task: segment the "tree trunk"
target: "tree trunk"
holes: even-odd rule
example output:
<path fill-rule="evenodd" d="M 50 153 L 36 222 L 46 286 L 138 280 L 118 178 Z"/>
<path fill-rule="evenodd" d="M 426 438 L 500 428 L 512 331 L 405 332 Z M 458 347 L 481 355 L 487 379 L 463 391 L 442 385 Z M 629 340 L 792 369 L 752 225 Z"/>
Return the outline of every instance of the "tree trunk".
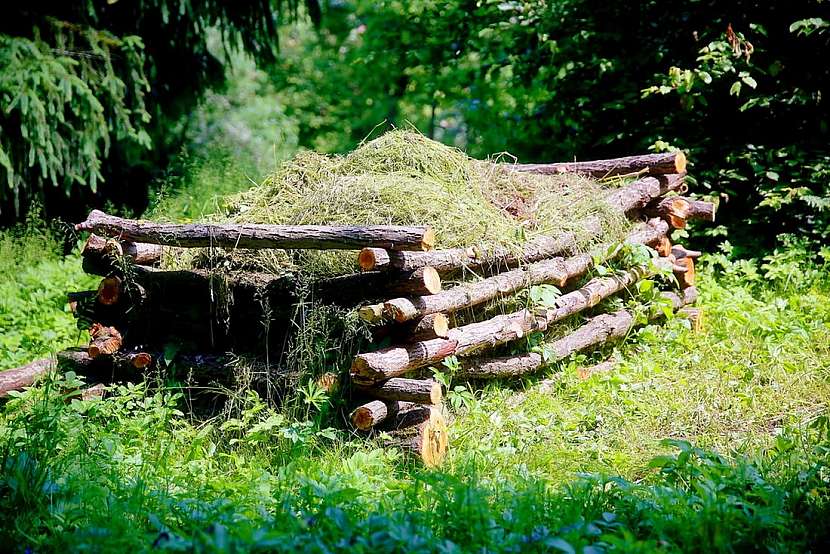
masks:
<path fill-rule="evenodd" d="M 625 336 L 632 328 L 635 322 L 634 315 L 625 309 L 613 313 L 600 315 L 593 317 L 571 334 L 547 344 L 545 350 L 549 358 L 545 359 L 541 354 L 533 352 L 520 355 L 483 359 L 466 359 L 455 376 L 472 379 L 512 378 L 536 371 L 544 366 L 565 358 L 575 353 Z M 678 310 L 685 305 L 693 303 L 697 297 L 697 291 L 692 287 L 680 293 L 666 292 L 660 294 L 671 301 L 673 309 Z"/>
<path fill-rule="evenodd" d="M 434 231 L 426 227 L 379 226 L 270 225 L 254 224 L 214 224 L 210 223 L 170 224 L 123 219 L 93 209 L 86 221 L 75 225 L 76 231 L 89 231 L 123 240 L 169 246 L 188 247 L 260 248 L 301 249 L 360 249 L 368 246 L 396 250 L 431 250 L 435 243 Z"/>
<path fill-rule="evenodd" d="M 433 313 L 452 312 L 477 305 L 531 286 L 546 283 L 552 283 L 562 287 L 569 281 L 582 275 L 593 265 L 593 257 L 589 254 L 581 254 L 566 259 L 560 258 L 553 258 L 534 263 L 522 268 L 495 275 L 476 282 L 462 284 L 435 295 L 393 299 L 384 303 L 384 317 L 399 322 L 404 322 Z M 655 244 L 668 230 L 668 226 L 660 220 L 653 220 L 627 237 L 626 242 L 632 244 Z M 374 318 L 377 310 L 372 307 L 365 315 Z M 597 249 L 602 252 L 607 251 L 608 245 Z"/>
<path fill-rule="evenodd" d="M 377 326 L 372 329 L 373 341 L 378 342 L 385 339 L 390 339 L 392 343 L 409 343 L 428 340 L 436 338 L 447 338 L 450 327 L 449 317 L 443 313 L 435 313 L 401 324 L 393 323 L 381 326 Z M 380 306 L 382 311 L 382 305 L 375 305 L 368 307 Z"/>
<path fill-rule="evenodd" d="M 426 404 L 439 405 L 443 399 L 441 385 L 435 381 L 431 380 L 399 378 L 393 378 L 373 386 L 356 385 L 355 389 L 360 393 L 375 399 L 388 400 L 398 400 Z"/>
<path fill-rule="evenodd" d="M 619 175 L 626 175 L 645 172 L 653 175 L 679 173 L 685 172 L 686 166 L 686 156 L 681 152 L 670 152 L 592 161 L 539 164 L 517 164 L 509 166 L 517 171 L 545 174 L 577 173 L 597 178 L 601 178 Z"/>
<path fill-rule="evenodd" d="M 458 248 L 438 250 L 427 252 L 386 252 L 386 256 L 363 252 L 358 257 L 363 270 L 383 269 L 385 270 L 410 271 L 426 266 L 434 267 L 439 273 L 450 273 L 465 267 L 475 268 L 480 267 L 496 268 L 513 267 L 523 264 L 537 262 L 573 250 L 577 243 L 575 233 L 566 233 L 558 237 L 536 237 L 524 244 L 521 253 L 509 248 L 496 248 L 486 253 L 482 253 L 473 248 Z M 662 175 L 657 177 L 648 177 L 638 180 L 610 193 L 606 200 L 611 209 L 624 213 L 644 208 L 651 201 L 670 191 L 678 189 L 683 183 L 684 175 Z M 602 232 L 601 220 L 597 217 L 590 217 L 580 222 L 588 235 L 599 236 Z M 383 259 L 381 267 L 372 266 L 372 260 Z"/>

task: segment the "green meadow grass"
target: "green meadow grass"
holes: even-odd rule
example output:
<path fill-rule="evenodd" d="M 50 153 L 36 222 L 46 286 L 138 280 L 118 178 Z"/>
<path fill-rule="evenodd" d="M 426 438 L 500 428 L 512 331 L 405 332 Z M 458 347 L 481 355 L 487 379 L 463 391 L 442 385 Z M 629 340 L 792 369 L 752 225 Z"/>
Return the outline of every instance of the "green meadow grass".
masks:
<path fill-rule="evenodd" d="M 142 385 L 115 386 L 106 400 L 83 400 L 65 392 L 67 383 L 48 381 L 6 402 L 0 420 L 0 530 L 13 550 L 118 552 L 150 550 L 212 552 L 283 551 L 519 552 L 684 551 L 806 551 L 826 544 L 830 475 L 830 430 L 827 413 L 830 389 L 830 288 L 825 260 L 793 246 L 761 264 L 711 255 L 700 279 L 706 329 L 695 333 L 679 318 L 662 327 L 647 327 L 607 354 L 619 360 L 613 371 L 582 378 L 576 370 L 592 360 L 576 358 L 518 385 L 494 383 L 479 391 L 453 382 L 451 453 L 441 470 L 422 469 L 397 453 L 330 427 L 318 415 L 325 399 L 308 397 L 306 416 L 299 419 L 275 411 L 251 394 L 234 418 L 192 419 L 176 389 L 147 391 Z M 43 234 L 3 238 L 2 246 L 26 262 L 26 272 L 6 262 L 1 278 L 18 285 L 4 290 L 4 306 L 24 306 L 29 317 L 4 323 L 4 335 L 33 337 L 0 358 L 5 368 L 75 340 L 71 319 L 60 307 L 36 308 L 41 282 L 27 271 L 49 278 L 48 290 L 61 291 L 84 284 L 76 254 L 63 259 L 48 248 Z M 68 317 L 52 343 L 56 313 Z"/>

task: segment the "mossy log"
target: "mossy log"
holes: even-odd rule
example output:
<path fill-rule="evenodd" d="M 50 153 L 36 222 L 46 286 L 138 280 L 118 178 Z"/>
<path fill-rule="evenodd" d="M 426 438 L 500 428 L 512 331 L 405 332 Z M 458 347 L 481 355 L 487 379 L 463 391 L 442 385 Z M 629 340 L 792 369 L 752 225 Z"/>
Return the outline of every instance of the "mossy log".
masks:
<path fill-rule="evenodd" d="M 384 382 L 369 386 L 356 384 L 354 389 L 359 393 L 372 398 L 384 400 L 397 400 L 436 405 L 441 403 L 443 396 L 441 385 L 436 381 L 429 379 L 392 378 Z"/>
<path fill-rule="evenodd" d="M 567 258 L 553 258 L 533 263 L 525 267 L 498 274 L 475 282 L 465 283 L 434 295 L 392 299 L 384 303 L 382 317 L 399 322 L 404 322 L 430 314 L 442 312 L 452 312 L 478 305 L 505 295 L 510 295 L 524 288 L 545 283 L 551 283 L 561 287 L 570 281 L 583 275 L 593 264 L 594 258 L 589 254 L 581 254 Z M 653 245 L 659 242 L 668 230 L 668 224 L 658 219 L 654 219 L 629 235 L 625 242 L 631 244 L 644 244 Z M 362 317 L 371 317 L 374 321 L 378 317 L 376 308 L 372 306 L 358 314 Z M 608 246 L 597 249 L 606 252 Z"/>
<path fill-rule="evenodd" d="M 259 224 L 217 224 L 211 223 L 169 224 L 120 218 L 106 214 L 98 210 L 92 210 L 85 221 L 74 226 L 77 231 L 87 231 L 128 241 L 178 247 L 213 247 L 255 249 L 271 248 L 286 249 L 347 249 L 358 250 L 365 247 L 374 247 L 395 250 L 431 250 L 435 244 L 435 233 L 428 227 L 408 226 L 382 226 L 269 225 Z"/>
<path fill-rule="evenodd" d="M 620 175 L 627 175 L 645 172 L 653 175 L 679 173 L 685 172 L 686 166 L 686 156 L 681 152 L 667 152 L 610 159 L 589 161 L 539 164 L 515 164 L 509 167 L 517 171 L 553 175 L 551 174 L 577 173 L 597 178 L 601 178 Z"/>
<path fill-rule="evenodd" d="M 530 240 L 518 251 L 508 248 L 496 248 L 486 252 L 481 252 L 473 248 L 440 249 L 429 252 L 385 252 L 385 256 L 374 252 L 362 251 L 358 259 L 363 270 L 384 270 L 411 271 L 429 265 L 442 274 L 454 272 L 466 267 L 473 268 L 502 269 L 535 262 L 574 251 L 578 243 L 576 235 L 572 233 L 566 233 L 557 237 L 536 237 Z M 682 186 L 685 175 L 679 174 L 642 178 L 610 193 L 606 199 L 608 206 L 615 211 L 628 214 L 643 208 L 653 200 Z M 583 235 L 598 237 L 602 235 L 603 230 L 600 217 L 589 217 L 579 223 L 584 229 Z M 375 260 L 383 260 L 381 265 L 373 265 Z"/>
<path fill-rule="evenodd" d="M 573 354 L 626 336 L 636 323 L 634 315 L 629 310 L 619 310 L 612 313 L 598 315 L 590 319 L 575 331 L 546 345 L 547 360 L 541 354 L 534 352 L 519 355 L 490 358 L 474 358 L 463 360 L 456 377 L 475 379 L 513 378 L 537 371 L 543 367 Z M 679 310 L 684 306 L 697 300 L 697 291 L 693 287 L 680 292 L 662 292 L 662 296 L 670 301 L 674 310 Z"/>
<path fill-rule="evenodd" d="M 405 374 L 412 370 L 432 364 L 451 355 L 469 355 L 480 350 L 497 346 L 523 337 L 532 331 L 543 331 L 551 324 L 598 304 L 602 300 L 653 274 L 651 268 L 643 266 L 631 269 L 619 275 L 595 278 L 579 289 L 563 295 L 556 300 L 555 307 L 536 313 L 524 310 L 451 329 L 447 339 L 437 339 L 390 347 L 373 352 L 357 354 L 351 368 L 353 379 L 359 382 L 375 382 Z M 661 265 L 669 262 L 664 259 L 659 259 Z"/>

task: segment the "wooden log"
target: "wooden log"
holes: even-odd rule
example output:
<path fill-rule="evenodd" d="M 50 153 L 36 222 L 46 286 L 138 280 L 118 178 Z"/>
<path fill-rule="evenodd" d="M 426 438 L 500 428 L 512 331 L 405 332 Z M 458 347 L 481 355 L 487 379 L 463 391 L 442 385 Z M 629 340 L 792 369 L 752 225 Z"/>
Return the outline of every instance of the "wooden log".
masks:
<path fill-rule="evenodd" d="M 676 261 L 676 265 L 684 267 L 685 271 L 675 271 L 675 276 L 681 289 L 685 289 L 694 286 L 696 281 L 696 277 L 694 259 L 690 257 L 684 257 Z"/>
<path fill-rule="evenodd" d="M 672 227 L 680 229 L 685 228 L 687 221 L 692 220 L 699 219 L 712 222 L 715 220 L 715 213 L 716 209 L 713 203 L 702 201 L 681 196 L 672 196 L 661 199 L 645 210 L 645 213 L 651 216 L 656 216 L 664 218 Z"/>
<path fill-rule="evenodd" d="M 681 245 L 673 245 L 671 249 L 671 253 L 675 258 L 677 260 L 687 257 L 693 258 L 697 258 L 701 256 L 703 252 L 688 249 Z"/>
<path fill-rule="evenodd" d="M 448 428 L 444 416 L 439 408 L 428 406 L 419 406 L 412 409 L 400 412 L 380 425 L 377 430 L 384 431 L 384 444 L 400 448 L 406 453 L 415 457 L 427 467 L 438 467 L 445 460 L 448 449 Z"/>
<path fill-rule="evenodd" d="M 477 379 L 513 378 L 533 372 L 547 365 L 563 359 L 577 352 L 626 336 L 635 324 L 635 316 L 630 312 L 623 309 L 612 313 L 602 314 L 589 319 L 586 323 L 570 334 L 547 344 L 545 350 L 548 357 L 544 359 L 541 354 L 534 352 L 519 355 L 482 359 L 468 359 L 463 361 L 455 377 Z M 669 292 L 660 293 L 671 302 L 674 310 L 678 310 L 684 306 L 693 303 L 697 297 L 697 291 L 693 287 L 679 293 Z"/>
<path fill-rule="evenodd" d="M 442 312 L 452 312 L 478 305 L 531 286 L 547 283 L 552 283 L 561 287 L 573 279 L 582 275 L 593 265 L 594 257 L 589 254 L 581 254 L 568 258 L 553 258 L 533 263 L 525 267 L 498 274 L 475 282 L 465 283 L 434 295 L 391 299 L 383 304 L 383 316 L 401 323 L 430 314 Z M 625 242 L 631 244 L 654 244 L 660 240 L 668 230 L 668 226 L 660 220 L 653 220 L 628 236 Z M 373 318 L 377 308 L 374 306 L 364 316 Z M 609 244 L 598 248 L 601 253 L 609 250 Z"/>
<path fill-rule="evenodd" d="M 414 409 L 416 405 L 410 402 L 373 400 L 359 406 L 352 411 L 350 415 L 350 420 L 353 426 L 362 431 L 368 431 L 390 418 L 395 416 L 399 413 Z"/>
<path fill-rule="evenodd" d="M 0 371 L 0 398 L 7 397 L 10 392 L 15 391 L 20 391 L 27 387 L 31 386 L 40 378 L 55 369 L 56 365 L 53 358 L 39 359 L 17 368 Z"/>
<path fill-rule="evenodd" d="M 194 247 L 312 249 L 357 249 L 372 247 L 396 250 L 431 250 L 435 244 L 435 233 L 428 227 L 406 226 L 340 226 L 306 225 L 223 224 L 205 223 L 183 224 L 168 224 L 119 218 L 94 209 L 85 221 L 74 226 L 77 231 L 88 231 L 129 241 L 179 247 Z"/>
<path fill-rule="evenodd" d="M 134 264 L 151 266 L 158 265 L 161 261 L 163 250 L 162 246 L 154 244 L 137 243 L 123 240 L 109 239 L 93 234 L 91 234 L 87 239 L 82 250 L 82 257 L 94 260 L 103 266 L 110 264 L 113 258 L 123 257 Z"/>
<path fill-rule="evenodd" d="M 404 374 L 414 369 L 432 364 L 451 355 L 469 355 L 479 350 L 489 348 L 515 340 L 535 331 L 544 331 L 548 325 L 596 305 L 602 300 L 633 285 L 638 281 L 653 274 L 651 267 L 644 266 L 634 268 L 619 275 L 595 278 L 579 289 L 561 296 L 555 302 L 555 307 L 547 309 L 540 315 L 524 310 L 451 329 L 447 339 L 436 339 L 414 343 L 407 346 L 395 346 L 356 356 L 351 368 L 354 379 L 364 382 L 374 382 Z M 658 259 L 660 264 L 669 263 L 664 259 Z"/>
<path fill-rule="evenodd" d="M 358 315 L 360 319 L 368 323 L 378 323 L 384 320 L 384 306 L 382 302 L 377 304 L 374 304 L 363 306 L 358 309 Z"/>
<path fill-rule="evenodd" d="M 385 292 L 392 294 L 413 295 L 433 295 L 442 291 L 442 282 L 439 274 L 434 268 L 427 266 L 402 275 L 392 279 Z"/>
<path fill-rule="evenodd" d="M 377 326 L 372 329 L 373 340 L 377 342 L 388 339 L 393 343 L 410 343 L 438 338 L 447 338 L 450 327 L 449 317 L 442 313 L 435 313 L 401 324 L 393 323 L 381 326 Z"/>
<path fill-rule="evenodd" d="M 122 346 L 123 340 L 119 331 L 113 327 L 104 326 L 98 323 L 94 323 L 90 331 L 91 340 L 87 350 L 89 356 L 93 359 L 102 355 L 111 355 L 118 351 Z"/>
<path fill-rule="evenodd" d="M 391 401 L 396 400 L 437 405 L 441 403 L 443 397 L 441 385 L 436 381 L 429 379 L 392 378 L 376 385 L 368 386 L 356 384 L 355 389 L 362 394 L 372 398 Z"/>
<path fill-rule="evenodd" d="M 362 269 L 393 269 L 399 271 L 412 271 L 420 267 L 429 266 L 433 267 L 440 273 L 448 273 L 457 271 L 464 267 L 499 269 L 535 262 L 573 251 L 577 244 L 577 239 L 575 233 L 566 233 L 557 237 L 536 237 L 525 243 L 520 252 L 510 248 L 496 248 L 487 252 L 481 252 L 473 248 L 459 248 L 436 250 L 429 252 L 387 252 L 390 261 L 381 268 L 373 268 L 367 260 Z M 654 199 L 679 188 L 683 183 L 684 175 L 663 175 L 655 177 L 645 177 L 611 192 L 605 200 L 611 209 L 623 213 L 630 213 L 643 208 Z M 585 231 L 584 235 L 599 237 L 603 231 L 600 217 L 590 217 L 580 222 Z"/>
<path fill-rule="evenodd" d="M 682 151 L 661 153 L 625 157 L 613 159 L 578 162 L 574 162 L 539 164 L 515 164 L 510 167 L 517 171 L 544 174 L 550 174 L 577 173 L 597 178 L 601 178 L 620 175 L 627 175 L 645 172 L 653 175 L 679 173 L 686 172 L 686 158 Z"/>
<path fill-rule="evenodd" d="M 663 257 L 667 257 L 673 254 L 672 246 L 671 241 L 668 236 L 663 235 L 660 239 L 655 246 L 655 249 L 659 255 Z"/>
<path fill-rule="evenodd" d="M 391 263 L 389 254 L 385 249 L 371 248 L 365 248 L 360 251 L 358 257 L 358 264 L 362 271 L 384 270 L 388 269 Z"/>
<path fill-rule="evenodd" d="M 370 384 L 401 375 L 412 369 L 429 365 L 439 361 L 454 353 L 457 345 L 457 341 L 444 339 L 432 339 L 432 340 L 417 342 L 410 346 L 396 346 L 369 353 L 358 354 L 353 361 L 351 368 L 352 379 L 357 383 Z"/>
<path fill-rule="evenodd" d="M 608 360 L 589 366 L 584 366 L 577 369 L 577 374 L 580 379 L 585 380 L 595 375 L 612 372 L 616 367 L 616 362 L 613 360 Z"/>

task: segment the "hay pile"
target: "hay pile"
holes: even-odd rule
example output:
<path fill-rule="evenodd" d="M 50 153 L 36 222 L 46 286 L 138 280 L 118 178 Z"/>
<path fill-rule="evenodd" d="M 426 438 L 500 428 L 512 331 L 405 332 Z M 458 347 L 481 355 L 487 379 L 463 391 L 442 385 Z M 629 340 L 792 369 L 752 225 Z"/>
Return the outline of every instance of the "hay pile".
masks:
<path fill-rule="evenodd" d="M 368 224 L 429 225 L 435 229 L 439 248 L 473 246 L 485 250 L 498 246 L 517 248 L 536 236 L 575 232 L 580 251 L 589 249 L 598 238 L 585 234 L 579 221 L 594 215 L 603 223 L 602 242 L 622 239 L 629 225 L 624 215 L 610 211 L 602 200 L 608 189 L 594 180 L 572 174 L 551 176 L 513 172 L 508 165 L 472 159 L 460 151 L 408 130 L 393 130 L 343 156 L 329 156 L 303 151 L 258 185 L 224 201 L 225 211 L 215 219 L 239 223 L 298 224 Z M 320 278 L 356 271 L 355 253 L 339 251 L 241 251 L 201 254 L 174 260 L 172 265 L 179 267 L 216 265 L 220 259 L 227 267 L 277 273 L 292 272 Z"/>

